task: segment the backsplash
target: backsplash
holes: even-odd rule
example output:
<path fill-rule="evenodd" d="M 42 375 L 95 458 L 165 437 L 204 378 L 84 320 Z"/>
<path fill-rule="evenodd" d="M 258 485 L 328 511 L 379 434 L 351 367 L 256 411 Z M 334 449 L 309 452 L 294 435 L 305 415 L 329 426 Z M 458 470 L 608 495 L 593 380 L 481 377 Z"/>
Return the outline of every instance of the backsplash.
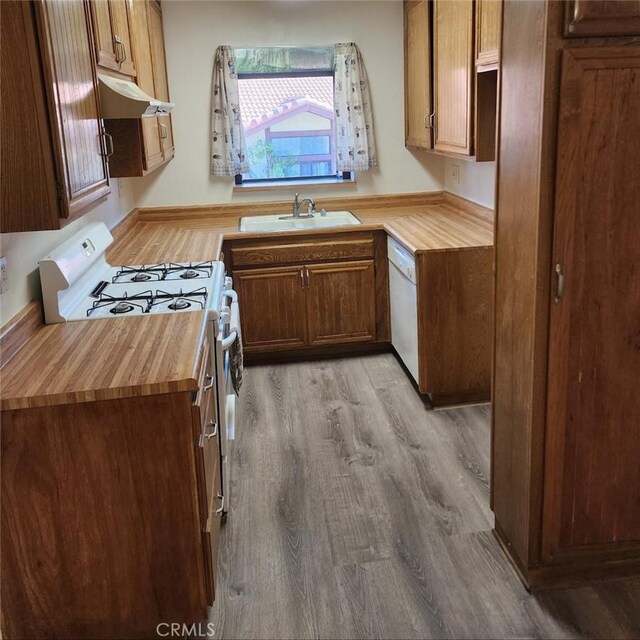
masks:
<path fill-rule="evenodd" d="M 97 221 L 104 221 L 110 229 L 135 207 L 131 179 L 111 180 L 112 192 L 104 201 L 89 213 L 58 231 L 47 231 L 4 234 L 0 234 L 0 254 L 8 258 L 8 274 L 9 288 L 0 298 L 0 326 L 4 325 L 32 299 L 40 299 L 40 286 L 38 270 L 38 261 L 85 225 Z"/>
<path fill-rule="evenodd" d="M 444 158 L 444 190 L 455 194 L 492 209 L 495 209 L 495 182 L 496 162 L 477 162 L 455 158 Z M 457 165 L 457 181 L 455 176 Z"/>

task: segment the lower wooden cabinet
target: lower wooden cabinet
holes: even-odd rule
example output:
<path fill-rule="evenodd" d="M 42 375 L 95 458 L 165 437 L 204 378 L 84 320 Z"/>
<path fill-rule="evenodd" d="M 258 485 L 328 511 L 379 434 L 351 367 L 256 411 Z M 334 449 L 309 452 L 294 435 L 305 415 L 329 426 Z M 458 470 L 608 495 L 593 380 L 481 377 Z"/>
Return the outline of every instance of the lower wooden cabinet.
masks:
<path fill-rule="evenodd" d="M 299 266 L 236 271 L 233 273 L 235 286 L 240 298 L 242 311 L 243 344 L 246 351 L 285 349 L 300 347 L 307 344 L 307 316 L 305 300 L 305 286 L 303 267 Z"/>
<path fill-rule="evenodd" d="M 204 365 L 195 402 L 192 391 L 32 408 L 2 412 L 1 449 L 2 456 L 1 477 L 2 493 L 0 538 L 2 629 L 3 638 L 131 638 L 156 637 L 156 626 L 162 622 L 192 623 L 206 618 L 207 608 L 214 600 L 221 503 L 218 441 L 212 426 L 215 409 L 211 389 L 206 390 Z"/>
<path fill-rule="evenodd" d="M 265 353 L 314 348 L 326 345 L 343 345 L 389 341 L 388 276 L 386 265 L 386 234 L 356 233 L 338 235 L 266 240 L 234 240 L 227 244 L 225 253 L 230 258 L 228 266 L 232 273 L 242 308 L 243 342 L 247 353 Z"/>
<path fill-rule="evenodd" d="M 490 401 L 491 392 L 492 304 L 493 298 L 492 283 L 493 246 L 467 248 L 454 251 L 429 251 L 419 254 L 417 261 L 418 277 L 417 302 L 418 306 L 419 392 L 428 395 L 433 406 L 442 406 L 461 403 Z"/>
<path fill-rule="evenodd" d="M 278 350 L 317 345 L 376 340 L 375 296 L 371 294 L 375 286 L 374 260 L 363 261 L 291 266 L 276 268 L 234 271 L 234 280 L 243 308 L 243 342 L 246 350 Z"/>
<path fill-rule="evenodd" d="M 332 263 L 305 267 L 306 283 L 306 297 L 308 332 L 308 344 L 313 345 L 332 344 L 346 342 L 373 341 L 376 335 L 375 300 L 375 271 L 373 259 L 350 263 Z"/>

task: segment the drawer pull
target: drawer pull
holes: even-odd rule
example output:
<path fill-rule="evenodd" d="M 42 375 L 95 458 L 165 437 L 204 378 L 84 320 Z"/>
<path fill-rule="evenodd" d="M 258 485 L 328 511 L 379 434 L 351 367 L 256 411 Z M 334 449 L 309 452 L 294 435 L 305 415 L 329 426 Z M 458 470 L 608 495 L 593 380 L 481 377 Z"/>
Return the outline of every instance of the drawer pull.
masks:
<path fill-rule="evenodd" d="M 218 431 L 218 425 L 216 422 L 210 421 L 205 426 L 203 431 L 200 436 L 199 441 L 199 447 L 204 449 L 205 442 L 211 438 L 217 437 Z"/>
<path fill-rule="evenodd" d="M 203 388 L 203 392 L 206 392 L 212 389 L 214 385 L 213 380 L 213 376 L 206 374 L 205 379 L 209 384 L 206 384 Z"/>

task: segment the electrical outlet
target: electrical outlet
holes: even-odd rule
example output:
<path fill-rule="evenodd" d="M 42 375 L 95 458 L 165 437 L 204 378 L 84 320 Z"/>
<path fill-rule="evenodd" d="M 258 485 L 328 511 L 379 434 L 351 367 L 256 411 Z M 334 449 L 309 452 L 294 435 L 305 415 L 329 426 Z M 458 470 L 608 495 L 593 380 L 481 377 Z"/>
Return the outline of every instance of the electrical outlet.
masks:
<path fill-rule="evenodd" d="M 460 172 L 459 165 L 455 164 L 451 164 L 451 178 L 454 183 L 459 184 L 460 180 Z"/>
<path fill-rule="evenodd" d="M 7 291 L 8 287 L 7 258 L 5 257 L 0 257 L 0 294 L 1 294 Z"/>

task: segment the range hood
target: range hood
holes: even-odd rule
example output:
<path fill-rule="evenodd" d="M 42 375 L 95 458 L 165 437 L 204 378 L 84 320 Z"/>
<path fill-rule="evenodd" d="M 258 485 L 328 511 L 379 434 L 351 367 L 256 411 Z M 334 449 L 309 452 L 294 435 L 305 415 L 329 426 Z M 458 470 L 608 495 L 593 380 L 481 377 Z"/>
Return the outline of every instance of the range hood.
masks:
<path fill-rule="evenodd" d="M 172 103 L 160 101 L 146 94 L 133 82 L 98 73 L 102 117 L 106 119 L 133 119 L 166 115 L 171 112 L 175 105 Z"/>

